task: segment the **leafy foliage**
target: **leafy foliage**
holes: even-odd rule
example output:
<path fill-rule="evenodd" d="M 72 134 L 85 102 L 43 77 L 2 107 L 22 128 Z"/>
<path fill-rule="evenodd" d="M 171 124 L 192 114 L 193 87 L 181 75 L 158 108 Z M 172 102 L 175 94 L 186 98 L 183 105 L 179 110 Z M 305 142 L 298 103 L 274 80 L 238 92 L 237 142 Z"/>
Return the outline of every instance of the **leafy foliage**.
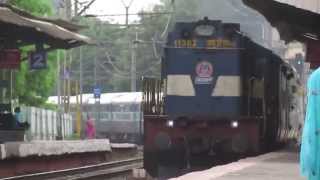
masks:
<path fill-rule="evenodd" d="M 173 6 L 169 0 L 162 0 L 160 4 L 155 6 L 144 14 L 157 13 L 153 15 L 140 15 L 140 20 L 134 23 L 141 25 L 135 26 L 131 26 L 128 28 L 110 24 L 109 22 L 103 21 L 97 18 L 91 18 L 81 19 L 80 23 L 88 27 L 83 33 L 98 40 L 101 44 L 98 48 L 88 47 L 83 47 L 83 61 L 84 93 L 92 93 L 92 89 L 94 85 L 94 71 L 95 67 L 94 60 L 96 57 L 97 61 L 96 71 L 97 77 L 97 84 L 101 87 L 104 92 L 109 92 L 130 91 L 131 73 L 130 75 L 132 48 L 132 43 L 137 37 L 139 41 L 134 51 L 136 59 L 136 67 L 137 91 L 141 90 L 141 79 L 143 76 L 160 77 L 161 57 L 162 46 L 165 40 L 166 34 L 170 29 L 176 20 L 189 19 L 194 19 L 198 18 L 196 12 L 197 4 L 194 0 L 176 0 L 176 11 L 172 14 L 161 14 L 162 12 L 173 12 Z M 78 79 L 79 75 L 79 50 L 74 50 L 74 61 L 72 65 L 74 74 L 74 78 Z M 169 22 L 169 28 L 165 27 Z M 163 42 L 161 43 L 154 43 L 156 42 Z"/>
<path fill-rule="evenodd" d="M 132 43 L 137 37 L 139 41 L 136 45 L 135 51 L 136 63 L 137 90 L 139 91 L 141 86 L 141 79 L 143 76 L 156 77 L 160 77 L 162 47 L 167 34 L 174 25 L 176 21 L 195 21 L 206 16 L 212 19 L 221 19 L 232 22 L 244 21 L 244 16 L 246 21 L 255 22 L 260 19 L 253 12 L 249 12 L 236 0 L 223 1 L 199 0 L 161 0 L 160 4 L 156 5 L 150 10 L 140 15 L 140 20 L 134 23 L 141 24 L 137 26 L 124 27 L 112 24 L 107 21 L 102 21 L 98 18 L 76 18 L 79 23 L 87 27 L 81 33 L 93 38 L 101 44 L 97 47 L 87 46 L 82 47 L 83 71 L 83 85 L 84 93 L 91 93 L 95 83 L 101 87 L 103 92 L 111 92 L 130 91 L 132 47 Z M 23 103 L 31 105 L 40 105 L 44 103 L 46 98 L 52 94 L 55 81 L 55 74 L 56 70 L 55 61 L 55 55 L 54 52 L 49 55 L 49 70 L 29 72 L 27 61 L 23 63 L 16 79 L 16 94 Z M 51 4 L 51 0 L 10 0 L 9 2 L 36 15 L 51 15 L 52 11 Z M 80 48 L 71 50 L 73 59 L 69 66 L 71 70 L 73 79 L 79 79 L 80 60 Z M 257 27 L 253 28 L 244 26 L 249 32 L 253 31 L 258 38 L 262 37 L 258 32 Z M 173 12 L 170 14 L 161 14 L 164 12 Z M 31 49 L 24 49 L 25 53 Z M 157 13 L 152 15 L 149 13 Z"/>
<path fill-rule="evenodd" d="M 8 0 L 9 4 L 16 6 L 34 15 L 39 16 L 47 16 L 52 15 L 53 10 L 52 9 L 52 1 L 50 0 Z"/>
<path fill-rule="evenodd" d="M 55 63 L 56 57 L 56 53 L 51 51 L 48 55 L 48 59 L 47 63 L 49 68 L 44 70 L 31 71 L 28 66 L 30 66 L 26 60 L 22 62 L 19 70 L 16 74 L 14 95 L 18 98 L 21 104 L 36 106 L 45 106 L 45 102 L 52 92 L 51 92 L 55 84 L 56 76 L 56 67 Z M 50 0 L 10 0 L 9 3 L 27 11 L 33 14 L 38 16 L 51 15 L 52 11 L 52 5 Z M 29 52 L 34 49 L 32 46 L 22 47 L 22 56 L 27 57 Z"/>
<path fill-rule="evenodd" d="M 28 62 L 25 61 L 21 64 L 19 72 L 17 72 L 16 77 L 15 95 L 19 98 L 20 103 L 33 106 L 40 106 L 44 105 L 47 99 L 51 94 L 51 92 L 55 84 L 56 76 L 55 55 L 52 53 L 48 53 L 48 69 L 42 70 L 30 71 Z"/>
<path fill-rule="evenodd" d="M 112 25 L 107 22 L 103 22 L 95 18 L 85 19 L 84 18 L 80 20 L 81 24 L 89 27 L 80 33 L 92 37 L 98 41 L 100 45 L 98 47 L 86 46 L 82 47 L 83 71 L 83 88 L 85 93 L 91 93 L 96 81 L 97 85 L 99 85 L 103 90 L 108 92 L 113 91 L 121 91 L 121 89 L 128 89 L 128 73 L 130 70 L 126 63 L 130 52 L 128 49 L 128 42 L 125 29 Z M 73 74 L 72 75 L 74 79 L 79 79 L 79 62 L 80 57 L 79 52 L 79 48 L 73 50 L 73 62 L 71 66 Z M 96 79 L 95 76 L 95 70 L 96 72 Z M 94 64 L 96 59 L 96 65 Z"/>
<path fill-rule="evenodd" d="M 137 38 L 139 40 L 134 51 L 136 59 L 137 79 L 137 89 L 139 92 L 141 85 L 140 81 L 143 76 L 160 77 L 162 47 L 167 34 L 174 25 L 176 21 L 195 21 L 206 16 L 212 19 L 222 19 L 228 21 L 243 21 L 244 17 L 249 21 L 255 22 L 260 19 L 252 12 L 248 12 L 237 0 L 223 1 L 199 0 L 174 0 L 175 7 L 172 0 L 161 0 L 161 3 L 155 6 L 150 10 L 140 15 L 140 20 L 137 21 L 138 26 L 131 26 L 128 28 L 121 26 L 114 25 L 107 21 L 102 21 L 98 18 L 76 18 L 79 23 L 87 27 L 81 33 L 94 38 L 100 43 L 99 47 L 87 46 L 82 47 L 83 71 L 83 85 L 84 93 L 92 93 L 92 89 L 96 84 L 100 86 L 104 92 L 109 92 L 130 91 L 132 47 L 132 42 Z M 21 102 L 32 105 L 43 104 L 48 96 L 52 94 L 55 81 L 55 53 L 49 55 L 49 70 L 29 72 L 27 62 L 23 63 L 21 69 L 17 75 L 16 82 L 17 86 L 16 93 Z M 10 0 L 9 2 L 36 15 L 50 15 L 52 11 L 50 0 Z M 79 79 L 80 60 L 80 48 L 72 49 L 73 61 L 69 64 L 72 73 L 71 75 L 73 79 Z M 256 27 L 254 28 L 244 26 L 250 32 L 254 32 L 257 37 L 261 37 Z M 164 12 L 173 12 L 170 14 L 161 14 Z M 157 13 L 152 15 L 149 13 Z"/>

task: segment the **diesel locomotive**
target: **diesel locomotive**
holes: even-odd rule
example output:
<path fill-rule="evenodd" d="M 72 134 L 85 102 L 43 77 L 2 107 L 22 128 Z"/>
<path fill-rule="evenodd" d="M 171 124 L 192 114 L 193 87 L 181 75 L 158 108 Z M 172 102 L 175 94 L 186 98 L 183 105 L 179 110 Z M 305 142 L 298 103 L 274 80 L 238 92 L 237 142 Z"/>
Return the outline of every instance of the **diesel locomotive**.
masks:
<path fill-rule="evenodd" d="M 248 155 L 270 150 L 287 141 L 292 128 L 289 121 L 289 114 L 295 107 L 290 105 L 292 95 L 297 87 L 290 82 L 296 77 L 293 69 L 279 57 L 269 50 L 257 44 L 241 33 L 240 24 L 232 23 L 224 23 L 218 20 L 205 19 L 195 22 L 178 22 L 168 35 L 162 59 L 162 75 L 160 80 L 148 78 L 143 79 L 144 144 L 144 166 L 148 173 L 156 177 L 163 171 L 167 172 L 186 169 L 196 166 L 206 166 L 220 158 L 224 158 L 236 155 Z"/>

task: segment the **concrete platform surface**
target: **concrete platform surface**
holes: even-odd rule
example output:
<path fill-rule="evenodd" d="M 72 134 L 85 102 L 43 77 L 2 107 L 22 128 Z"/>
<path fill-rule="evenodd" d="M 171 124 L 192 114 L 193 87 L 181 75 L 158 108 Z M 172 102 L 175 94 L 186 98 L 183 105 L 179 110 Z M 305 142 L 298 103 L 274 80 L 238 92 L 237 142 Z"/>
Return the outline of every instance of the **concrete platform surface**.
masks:
<path fill-rule="evenodd" d="M 61 141 L 42 141 L 20 142 L 11 142 L 5 143 L 0 145 L 0 159 L 5 159 L 13 157 L 17 157 L 42 156 L 48 156 L 68 154 L 84 153 L 97 152 L 112 152 L 111 145 L 109 139 L 93 139 L 91 140 L 83 140 Z"/>
<path fill-rule="evenodd" d="M 130 148 L 128 149 L 137 148 L 139 147 L 135 144 L 125 143 L 111 143 L 111 148 L 113 149 L 120 148 L 118 149 L 124 148 L 122 149 Z"/>
<path fill-rule="evenodd" d="M 173 178 L 173 180 L 307 180 L 303 177 L 300 174 L 298 159 L 298 153 L 294 152 L 274 152 L 271 153 L 252 158 L 248 158 L 232 163 L 226 165 L 218 166 L 212 168 L 204 171 L 194 172 L 187 174 L 177 178 Z"/>

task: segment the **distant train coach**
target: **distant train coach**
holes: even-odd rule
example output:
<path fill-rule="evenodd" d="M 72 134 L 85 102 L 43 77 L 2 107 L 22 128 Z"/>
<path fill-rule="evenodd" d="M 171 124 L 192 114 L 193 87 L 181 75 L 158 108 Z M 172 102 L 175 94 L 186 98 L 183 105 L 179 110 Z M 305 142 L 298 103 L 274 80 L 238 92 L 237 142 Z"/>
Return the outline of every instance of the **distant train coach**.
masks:
<path fill-rule="evenodd" d="M 201 167 L 210 165 L 218 159 L 232 155 L 245 155 L 273 149 L 280 144 L 287 141 L 290 129 L 289 114 L 294 106 L 290 106 L 291 96 L 296 88 L 289 82 L 296 78 L 295 74 L 292 68 L 269 50 L 255 43 L 241 33 L 239 24 L 225 23 L 206 19 L 195 22 L 178 22 L 168 36 L 164 51 L 162 63 L 162 76 L 160 80 L 145 78 L 143 84 L 144 140 L 144 166 L 152 176 L 157 176 L 164 172 L 173 172 L 183 170 L 197 166 Z"/>
<path fill-rule="evenodd" d="M 96 130 L 96 138 L 109 138 L 111 142 L 116 143 L 130 143 L 141 144 L 143 131 L 142 113 L 141 108 L 142 92 L 123 92 L 121 93 L 102 93 L 100 99 L 95 99 L 93 94 L 83 94 L 82 97 L 83 100 L 82 109 L 83 129 L 85 129 L 84 125 L 87 119 L 90 118 L 94 119 Z M 70 99 L 71 109 L 71 113 L 73 117 L 75 123 L 74 127 L 76 127 L 77 111 L 79 107 L 78 101 L 76 96 L 72 96 Z M 57 97 L 50 97 L 49 102 L 53 103 L 57 103 Z"/>

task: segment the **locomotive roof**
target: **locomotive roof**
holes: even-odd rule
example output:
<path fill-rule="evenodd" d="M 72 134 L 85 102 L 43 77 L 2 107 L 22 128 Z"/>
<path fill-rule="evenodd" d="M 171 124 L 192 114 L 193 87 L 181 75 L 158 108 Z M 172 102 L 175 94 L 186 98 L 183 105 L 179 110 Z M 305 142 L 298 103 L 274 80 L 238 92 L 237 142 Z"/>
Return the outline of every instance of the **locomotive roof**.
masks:
<path fill-rule="evenodd" d="M 140 103 L 142 100 L 142 92 L 122 92 L 120 93 L 102 93 L 100 98 L 100 102 L 101 104 L 120 103 Z M 94 94 L 83 94 L 82 97 L 83 104 L 95 104 Z M 49 97 L 47 102 L 50 103 L 54 104 L 58 104 L 58 100 L 57 96 L 53 96 Z M 70 99 L 70 104 L 76 104 L 76 96 L 71 96 Z"/>

